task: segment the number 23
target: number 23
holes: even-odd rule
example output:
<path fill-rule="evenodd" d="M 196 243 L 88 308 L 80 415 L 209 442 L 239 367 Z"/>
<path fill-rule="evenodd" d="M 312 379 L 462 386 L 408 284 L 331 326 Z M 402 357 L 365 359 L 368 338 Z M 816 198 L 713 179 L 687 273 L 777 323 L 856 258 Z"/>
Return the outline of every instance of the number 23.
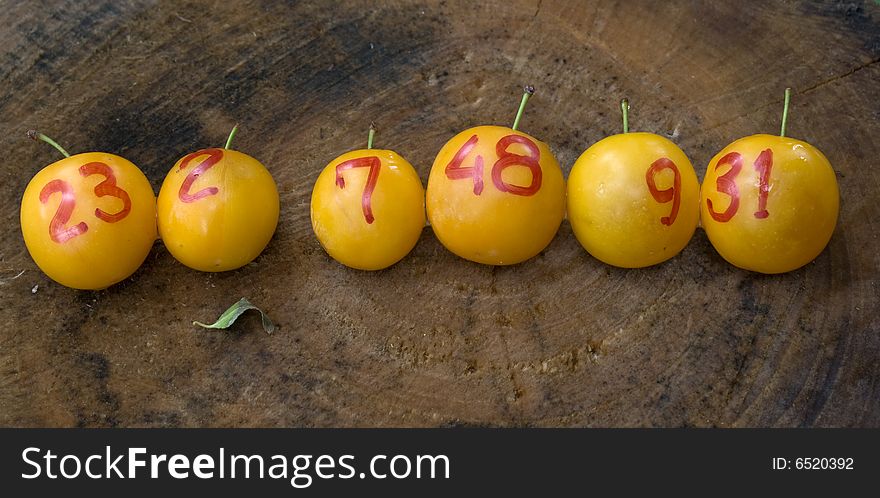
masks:
<path fill-rule="evenodd" d="M 68 223 L 74 210 L 76 202 L 74 190 L 69 183 L 59 179 L 54 179 L 46 184 L 41 191 L 39 197 L 41 203 L 46 204 L 54 193 L 61 193 L 61 201 L 49 225 L 49 233 L 51 240 L 57 243 L 63 243 L 88 231 L 88 224 L 83 221 L 69 227 L 64 226 Z M 111 196 L 120 199 L 123 203 L 122 209 L 115 213 L 109 213 L 97 207 L 94 214 L 97 218 L 108 223 L 115 223 L 127 217 L 131 210 L 132 205 L 129 194 L 117 185 L 117 180 L 113 171 L 108 165 L 100 162 L 93 162 L 82 165 L 78 170 L 84 178 L 96 174 L 103 176 L 106 179 L 95 186 L 94 192 L 97 197 Z"/>

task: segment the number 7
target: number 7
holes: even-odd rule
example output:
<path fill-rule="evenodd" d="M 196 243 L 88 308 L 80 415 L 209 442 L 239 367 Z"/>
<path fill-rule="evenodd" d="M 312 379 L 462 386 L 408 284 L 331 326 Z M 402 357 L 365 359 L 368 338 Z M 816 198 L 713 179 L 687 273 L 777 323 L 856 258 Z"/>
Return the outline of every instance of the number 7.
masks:
<path fill-rule="evenodd" d="M 342 175 L 345 171 L 355 168 L 364 167 L 369 167 L 369 171 L 368 176 L 362 196 L 362 208 L 366 222 L 371 225 L 374 220 L 374 216 L 372 212 L 371 200 L 373 192 L 376 186 L 381 166 L 381 160 L 376 156 L 367 156 L 346 161 L 336 166 L 336 184 L 343 189 L 345 188 L 345 181 Z"/>

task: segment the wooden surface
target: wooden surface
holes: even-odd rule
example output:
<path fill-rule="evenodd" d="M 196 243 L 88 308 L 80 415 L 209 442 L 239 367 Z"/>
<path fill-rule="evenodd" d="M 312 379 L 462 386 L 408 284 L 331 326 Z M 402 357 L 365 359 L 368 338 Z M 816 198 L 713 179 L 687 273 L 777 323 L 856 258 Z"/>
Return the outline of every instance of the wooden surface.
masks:
<path fill-rule="evenodd" d="M 4 2 L 0 11 L 0 201 L 0 304 L 0 425 L 24 426 L 880 426 L 880 330 L 878 302 L 880 191 L 880 7 L 874 2 L 574 2 L 530 1 L 458 2 L 419 3 L 161 2 Z M 701 229 L 680 256 L 653 269 L 623 270 L 600 264 L 579 246 L 566 222 L 544 253 L 519 266 L 494 268 L 465 262 L 445 250 L 427 228 L 411 256 L 389 270 L 373 273 L 348 270 L 328 258 L 311 232 L 308 204 L 314 179 L 327 162 L 346 150 L 363 147 L 371 119 L 381 127 L 376 144 L 404 154 L 426 182 L 434 155 L 452 134 L 478 124 L 509 124 L 525 82 L 538 88 L 520 127 L 549 144 L 566 172 L 584 148 L 619 129 L 617 101 L 629 96 L 632 128 L 672 136 L 691 158 L 701 179 L 710 156 L 738 137 L 777 130 L 784 87 L 795 88 L 788 135 L 808 141 L 827 154 L 838 173 L 842 199 L 840 222 L 828 248 L 811 265 L 783 276 L 764 276 L 735 269 L 717 256 Z M 159 243 L 134 277 L 104 292 L 77 292 L 52 283 L 31 261 L 22 242 L 18 218 L 20 196 L 31 175 L 58 157 L 51 148 L 28 141 L 24 131 L 35 126 L 74 151 L 112 151 L 142 167 L 156 190 L 175 160 L 198 148 L 221 145 L 234 122 L 243 124 L 235 146 L 265 162 L 279 184 L 282 206 L 279 230 L 263 255 L 243 270 L 220 274 L 197 273 L 182 266 Z M 191 327 L 192 320 L 209 321 L 243 295 L 265 309 L 281 327 L 272 337 L 261 332 L 258 317 L 248 315 L 228 333 Z"/>

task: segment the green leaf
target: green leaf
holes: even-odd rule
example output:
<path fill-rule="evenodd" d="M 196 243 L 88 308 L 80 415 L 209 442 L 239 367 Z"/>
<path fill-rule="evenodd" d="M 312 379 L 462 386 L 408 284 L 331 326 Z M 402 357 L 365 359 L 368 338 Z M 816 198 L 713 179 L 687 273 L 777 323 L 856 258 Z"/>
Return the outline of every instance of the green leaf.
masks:
<path fill-rule="evenodd" d="M 215 323 L 209 325 L 197 321 L 193 321 L 193 325 L 197 325 L 204 328 L 215 329 L 226 329 L 230 326 L 245 312 L 249 310 L 257 310 L 261 315 L 263 328 L 269 335 L 273 332 L 276 326 L 266 314 L 247 300 L 246 298 L 242 298 L 221 314 Z"/>

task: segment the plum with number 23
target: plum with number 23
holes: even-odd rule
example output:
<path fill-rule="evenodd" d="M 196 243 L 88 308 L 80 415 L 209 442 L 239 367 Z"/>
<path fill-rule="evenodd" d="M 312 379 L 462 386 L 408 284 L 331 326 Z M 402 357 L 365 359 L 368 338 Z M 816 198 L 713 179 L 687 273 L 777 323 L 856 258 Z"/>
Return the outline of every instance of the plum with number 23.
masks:
<path fill-rule="evenodd" d="M 527 86 L 512 128 L 497 126 L 480 126 L 463 131 L 448 141 L 441 149 L 436 157 L 429 176 L 426 201 L 428 216 L 433 230 L 443 245 L 456 255 L 474 262 L 492 265 L 512 265 L 530 259 L 546 248 L 558 230 L 565 213 L 565 195 L 562 171 L 548 146 L 529 135 L 517 130 L 524 106 L 534 89 Z"/>
<path fill-rule="evenodd" d="M 93 152 L 70 155 L 54 141 L 42 134 L 31 131 L 29 137 L 47 142 L 57 148 L 66 157 L 40 170 L 30 181 L 22 198 L 20 216 L 22 234 L 30 255 L 43 272 L 58 283 L 75 289 L 92 290 L 104 289 L 132 275 L 144 261 L 156 239 L 156 209 L 155 196 L 149 182 L 140 169 L 128 160 L 110 153 Z"/>

